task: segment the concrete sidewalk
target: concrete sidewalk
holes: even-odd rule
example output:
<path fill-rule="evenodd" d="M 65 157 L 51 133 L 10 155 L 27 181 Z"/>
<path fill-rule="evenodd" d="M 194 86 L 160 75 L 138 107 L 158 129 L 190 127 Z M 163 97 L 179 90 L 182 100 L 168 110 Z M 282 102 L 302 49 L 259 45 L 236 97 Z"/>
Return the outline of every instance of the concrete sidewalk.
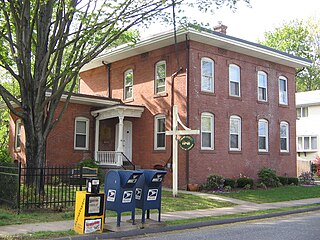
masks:
<path fill-rule="evenodd" d="M 290 207 L 307 205 L 312 204 L 320 203 L 320 198 L 316 198 L 300 200 L 272 203 L 259 204 L 233 199 L 227 197 L 210 194 L 195 192 L 180 191 L 178 192 L 189 194 L 194 194 L 200 196 L 211 198 L 216 200 L 227 201 L 237 204 L 236 206 L 230 207 L 211 209 L 196 210 L 162 213 L 161 216 L 161 220 L 164 221 L 186 219 L 213 216 L 217 216 L 242 213 L 255 211 L 260 210 L 273 209 L 285 207 Z M 73 229 L 73 220 L 69 220 L 67 221 L 40 223 L 32 224 L 10 225 L 0 227 L 0 237 L 21 234 L 25 234 L 34 232 L 45 231 L 65 231 Z M 108 218 L 107 216 L 106 220 L 107 224 L 110 223 L 116 222 L 116 217 Z M 124 222 L 130 219 L 130 216 L 122 216 L 122 221 Z M 157 214 L 151 214 L 151 219 L 157 219 Z M 137 218 L 137 222 L 139 221 Z"/>

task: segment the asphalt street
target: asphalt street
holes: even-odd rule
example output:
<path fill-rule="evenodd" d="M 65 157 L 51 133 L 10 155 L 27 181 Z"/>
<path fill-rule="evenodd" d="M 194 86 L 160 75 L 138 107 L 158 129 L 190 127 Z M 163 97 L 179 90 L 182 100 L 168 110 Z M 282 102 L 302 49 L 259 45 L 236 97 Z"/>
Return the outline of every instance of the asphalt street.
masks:
<path fill-rule="evenodd" d="M 179 231 L 180 232 L 161 233 L 154 235 L 133 238 L 133 237 L 126 239 L 165 240 L 210 240 L 280 240 L 300 240 L 304 239 L 313 240 L 320 240 L 320 211 L 316 211 L 300 214 L 290 215 L 268 219 L 257 220 L 253 221 L 209 227 L 205 227 L 196 229 Z"/>

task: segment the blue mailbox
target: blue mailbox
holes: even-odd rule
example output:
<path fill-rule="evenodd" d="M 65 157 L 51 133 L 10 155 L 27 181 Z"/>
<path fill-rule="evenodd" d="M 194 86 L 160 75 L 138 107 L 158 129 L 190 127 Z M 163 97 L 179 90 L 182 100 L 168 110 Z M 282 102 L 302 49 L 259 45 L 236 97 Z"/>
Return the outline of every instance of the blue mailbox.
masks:
<path fill-rule="evenodd" d="M 135 207 L 136 207 L 134 195 L 134 188 L 139 178 L 142 174 L 142 171 L 117 170 L 111 170 L 106 174 L 105 179 L 105 186 L 106 202 L 105 209 L 115 211 L 117 212 L 117 226 L 120 226 L 121 218 L 121 212 L 131 212 L 132 220 L 134 225 L 135 217 Z"/>
<path fill-rule="evenodd" d="M 136 185 L 135 195 L 136 203 L 136 207 L 142 210 L 142 223 L 145 223 L 145 211 L 147 211 L 147 219 L 151 218 L 150 217 L 150 209 L 157 209 L 159 214 L 158 216 L 158 220 L 160 223 L 161 209 L 161 201 L 162 185 L 163 179 L 167 172 L 162 170 L 143 170 L 143 175 L 139 179 Z"/>

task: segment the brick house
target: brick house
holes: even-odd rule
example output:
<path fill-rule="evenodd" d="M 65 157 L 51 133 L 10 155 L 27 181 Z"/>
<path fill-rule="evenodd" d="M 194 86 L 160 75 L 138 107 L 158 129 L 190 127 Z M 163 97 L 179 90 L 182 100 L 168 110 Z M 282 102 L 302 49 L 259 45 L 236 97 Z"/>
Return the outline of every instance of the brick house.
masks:
<path fill-rule="evenodd" d="M 226 35 L 223 26 L 214 31 L 208 30 L 181 29 L 176 32 L 176 44 L 172 32 L 162 33 L 140 41 L 134 46 L 121 46 L 97 57 L 83 68 L 80 74 L 79 93 L 73 96 L 68 110 L 59 124 L 52 132 L 47 143 L 47 164 L 74 164 L 86 158 L 93 158 L 103 166 L 120 165 L 127 161 L 144 168 L 171 167 L 171 136 L 165 136 L 165 130 L 171 130 L 171 110 L 173 105 L 178 105 L 180 118 L 189 128 L 202 130 L 199 135 L 194 135 L 195 147 L 187 152 L 179 148 L 179 187 L 184 187 L 188 183 L 203 183 L 209 175 L 214 173 L 228 177 L 237 177 L 241 174 L 254 178 L 262 167 L 272 167 L 280 175 L 296 176 L 296 146 L 295 69 L 310 65 L 309 61 L 257 44 Z M 12 115 L 10 134 L 10 148 L 15 159 L 23 159 L 23 125 Z M 169 186 L 171 178 L 170 171 L 166 180 Z"/>

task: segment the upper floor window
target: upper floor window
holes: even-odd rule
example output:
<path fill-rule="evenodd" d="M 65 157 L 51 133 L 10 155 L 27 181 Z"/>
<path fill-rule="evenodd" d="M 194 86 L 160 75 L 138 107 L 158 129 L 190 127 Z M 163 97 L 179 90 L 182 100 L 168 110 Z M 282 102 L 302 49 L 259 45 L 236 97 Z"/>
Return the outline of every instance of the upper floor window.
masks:
<path fill-rule="evenodd" d="M 229 67 L 229 92 L 230 96 L 235 96 L 240 97 L 240 67 L 236 65 L 232 64 L 230 64 Z"/>
<path fill-rule="evenodd" d="M 265 72 L 261 71 L 259 71 L 258 74 L 258 100 L 261 101 L 267 101 L 267 87 L 268 83 L 267 78 L 267 74 Z"/>
<path fill-rule="evenodd" d="M 88 141 L 89 143 L 89 119 L 82 117 L 77 117 L 75 120 L 75 129 L 74 148 L 76 149 L 83 150 L 87 150 L 89 149 L 88 145 L 89 147 Z"/>
<path fill-rule="evenodd" d="M 166 91 L 166 63 L 165 61 L 161 61 L 157 63 L 155 67 L 155 92 L 156 94 L 165 93 Z"/>
<path fill-rule="evenodd" d="M 289 152 L 289 124 L 286 122 L 282 121 L 280 124 L 280 151 L 283 152 Z"/>
<path fill-rule="evenodd" d="M 258 123 L 258 148 L 260 152 L 267 152 L 268 150 L 268 121 L 264 119 L 260 119 Z"/>
<path fill-rule="evenodd" d="M 230 117 L 230 121 L 229 132 L 230 130 L 229 137 L 229 149 L 232 151 L 240 151 L 241 149 L 241 118 L 237 116 L 232 116 Z"/>
<path fill-rule="evenodd" d="M 165 137 L 166 139 L 165 130 L 165 122 L 166 120 L 165 115 L 157 115 L 155 118 L 155 123 L 154 140 L 154 144 L 155 150 L 164 150 L 165 148 Z"/>
<path fill-rule="evenodd" d="M 202 113 L 201 116 L 201 149 L 206 149 L 210 150 L 214 149 L 214 115 L 210 113 Z"/>
<path fill-rule="evenodd" d="M 288 98 L 287 83 L 287 79 L 284 77 L 280 77 L 279 80 L 279 104 L 287 105 L 288 103 Z"/>
<path fill-rule="evenodd" d="M 298 152 L 308 152 L 317 151 L 317 136 L 298 136 L 298 140 L 297 149 Z"/>
<path fill-rule="evenodd" d="M 298 107 L 300 108 L 296 108 L 296 110 L 297 118 L 308 117 L 308 107 Z"/>
<path fill-rule="evenodd" d="M 19 119 L 16 121 L 15 130 L 15 148 L 16 150 L 20 150 L 21 144 L 21 132 L 22 124 L 21 119 Z"/>
<path fill-rule="evenodd" d="M 133 98 L 133 71 L 131 68 L 124 73 L 124 100 L 131 99 Z"/>
<path fill-rule="evenodd" d="M 214 61 L 208 58 L 205 58 L 205 57 L 201 59 L 201 91 L 212 92 L 214 92 Z"/>

